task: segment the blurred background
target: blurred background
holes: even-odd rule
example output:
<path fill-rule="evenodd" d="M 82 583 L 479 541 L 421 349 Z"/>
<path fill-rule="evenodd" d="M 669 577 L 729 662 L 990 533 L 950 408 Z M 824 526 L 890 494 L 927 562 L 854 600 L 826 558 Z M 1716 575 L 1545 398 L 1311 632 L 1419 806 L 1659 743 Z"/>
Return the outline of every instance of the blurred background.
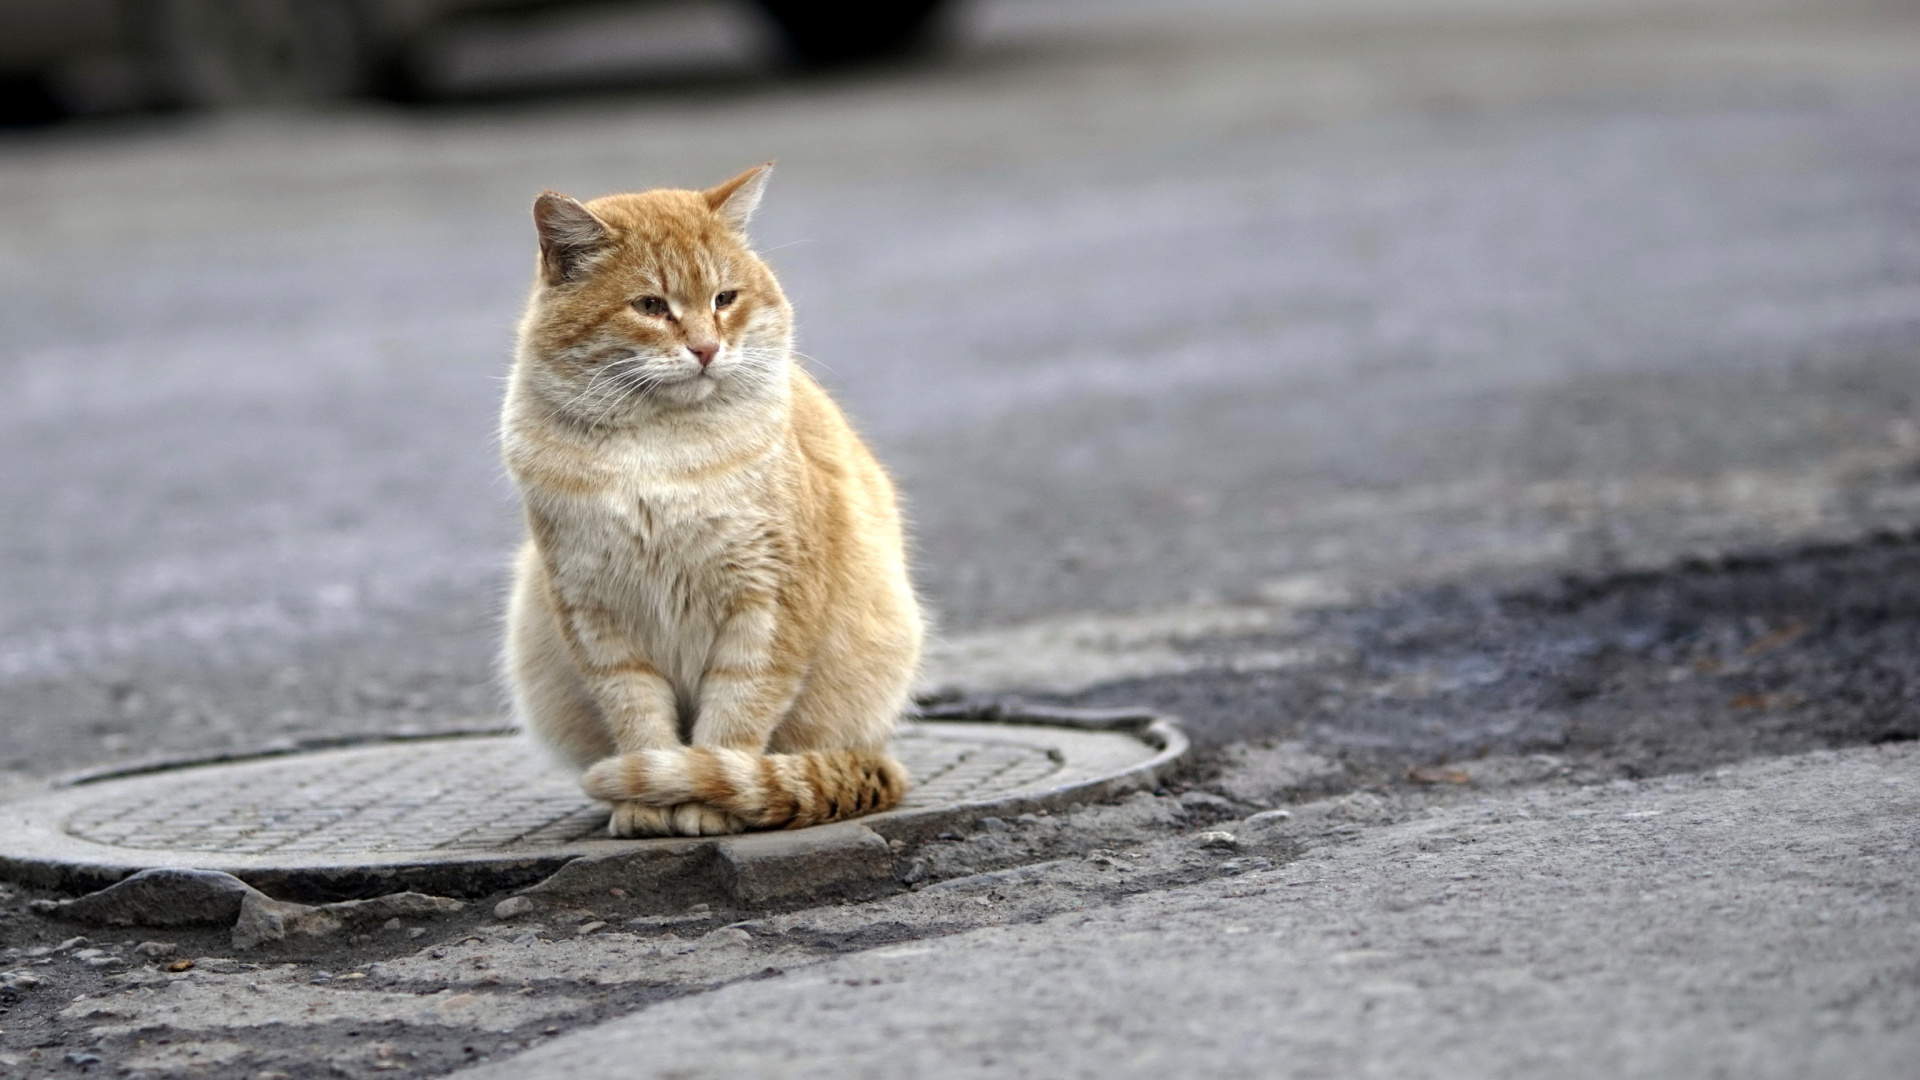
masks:
<path fill-rule="evenodd" d="M 943 31 L 947 0 L 734 0 L 724 3 L 677 0 L 6 0 L 0 7 L 0 54 L 15 123 L 142 108 L 223 108 L 310 104 L 355 97 L 413 101 L 667 79 L 739 80 L 778 64 L 797 69 L 844 66 L 906 55 L 931 44 Z"/>
<path fill-rule="evenodd" d="M 0 0 L 0 507 L 0 769 L 18 782 L 102 759 L 259 743 L 280 736 L 470 727 L 498 708 L 490 676 L 504 563 L 520 525 L 492 443 L 495 410 L 532 261 L 529 201 L 549 186 L 583 197 L 656 185 L 706 186 L 769 157 L 780 162 L 755 235 L 796 301 L 802 349 L 903 483 L 915 524 L 919 581 L 942 626 L 928 685 L 1018 687 L 1005 662 L 1033 626 L 1082 626 L 1101 647 L 1257 626 L 1270 608 L 1506 574 L 1651 566 L 1701 550 L 1855 537 L 1920 520 L 1920 220 L 1920 4 L 1884 0 L 955 0 L 940 4 L 337 2 L 315 0 Z"/>

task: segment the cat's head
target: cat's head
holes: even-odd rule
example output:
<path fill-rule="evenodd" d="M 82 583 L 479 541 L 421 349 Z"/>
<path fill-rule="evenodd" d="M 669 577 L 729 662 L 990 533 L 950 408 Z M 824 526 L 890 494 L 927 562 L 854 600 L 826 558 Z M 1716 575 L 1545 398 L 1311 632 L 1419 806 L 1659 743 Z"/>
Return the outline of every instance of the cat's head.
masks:
<path fill-rule="evenodd" d="M 584 423 L 619 425 L 656 412 L 783 391 L 791 341 L 791 309 L 770 270 L 748 247 L 744 228 L 759 201 L 772 164 L 758 166 L 706 191 L 664 189 L 602 197 L 585 204 L 549 190 L 535 201 L 534 217 L 539 240 L 539 262 L 533 298 L 522 326 L 522 367 L 534 390 L 571 418 Z"/>

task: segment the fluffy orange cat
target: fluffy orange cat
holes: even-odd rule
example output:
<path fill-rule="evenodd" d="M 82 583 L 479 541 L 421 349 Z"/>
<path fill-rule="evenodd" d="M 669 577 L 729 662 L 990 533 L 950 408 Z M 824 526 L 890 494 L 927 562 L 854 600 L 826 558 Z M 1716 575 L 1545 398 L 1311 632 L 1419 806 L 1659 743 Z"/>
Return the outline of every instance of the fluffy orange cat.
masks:
<path fill-rule="evenodd" d="M 824 391 L 791 359 L 792 309 L 767 265 L 749 248 L 745 230 L 771 169 L 761 165 L 707 191 L 657 190 L 581 202 L 547 191 L 534 204 L 540 259 L 502 415 L 503 457 L 522 494 L 529 537 L 515 562 L 504 663 L 520 722 L 583 774 L 584 790 L 611 805 L 614 836 L 702 835 L 827 822 L 894 807 L 909 779 L 886 748 L 918 666 L 923 624 L 907 573 L 899 513 L 889 479 Z"/>

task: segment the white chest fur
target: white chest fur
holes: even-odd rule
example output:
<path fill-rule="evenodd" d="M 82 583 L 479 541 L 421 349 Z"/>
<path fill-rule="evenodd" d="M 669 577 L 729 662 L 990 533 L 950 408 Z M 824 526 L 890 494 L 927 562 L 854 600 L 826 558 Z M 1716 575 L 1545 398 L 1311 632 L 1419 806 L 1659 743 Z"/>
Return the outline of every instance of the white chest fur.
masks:
<path fill-rule="evenodd" d="M 530 509 L 544 521 L 540 545 L 556 590 L 569 609 L 594 611 L 640 648 L 648 661 L 672 682 L 684 702 L 694 700 L 720 626 L 745 591 L 771 588 L 776 567 L 766 556 L 766 539 L 779 520 L 770 499 L 779 474 L 780 456 L 772 445 L 687 446 L 638 437 L 598 452 L 595 483 L 560 490 L 537 483 L 523 487 Z"/>

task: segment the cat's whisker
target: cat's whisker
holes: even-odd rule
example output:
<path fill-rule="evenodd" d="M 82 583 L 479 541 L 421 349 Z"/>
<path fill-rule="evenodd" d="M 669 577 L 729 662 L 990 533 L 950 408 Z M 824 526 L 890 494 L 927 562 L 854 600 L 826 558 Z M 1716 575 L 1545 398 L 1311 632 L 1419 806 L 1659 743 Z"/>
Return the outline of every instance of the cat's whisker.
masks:
<path fill-rule="evenodd" d="M 628 395 L 623 390 L 624 379 L 616 378 L 607 381 L 595 396 L 593 414 L 587 421 L 589 427 L 598 427 L 628 400 Z"/>
<path fill-rule="evenodd" d="M 581 391 L 560 407 L 559 411 L 565 414 L 570 414 L 576 409 L 599 399 L 604 388 L 604 380 L 597 375 L 589 379 Z"/>
<path fill-rule="evenodd" d="M 836 369 L 815 357 L 796 349 L 790 351 L 792 355 L 820 367 L 837 376 L 841 374 Z"/>
<path fill-rule="evenodd" d="M 636 365 L 630 369 L 617 373 L 606 388 L 606 403 L 589 422 L 590 426 L 600 426 L 624 405 L 631 401 L 633 396 L 662 381 L 664 374 L 648 370 L 644 365 Z"/>
<path fill-rule="evenodd" d="M 626 375 L 635 370 L 644 371 L 650 358 L 637 354 L 630 354 L 596 368 L 590 375 L 582 389 L 559 408 L 561 412 L 567 413 L 584 404 L 602 399 L 609 392 L 613 390 L 616 402 L 622 397 L 617 392 L 618 385 Z"/>
<path fill-rule="evenodd" d="M 784 350 L 748 347 L 739 349 L 735 354 L 742 371 L 764 376 L 771 376 L 778 372 L 789 354 Z"/>

